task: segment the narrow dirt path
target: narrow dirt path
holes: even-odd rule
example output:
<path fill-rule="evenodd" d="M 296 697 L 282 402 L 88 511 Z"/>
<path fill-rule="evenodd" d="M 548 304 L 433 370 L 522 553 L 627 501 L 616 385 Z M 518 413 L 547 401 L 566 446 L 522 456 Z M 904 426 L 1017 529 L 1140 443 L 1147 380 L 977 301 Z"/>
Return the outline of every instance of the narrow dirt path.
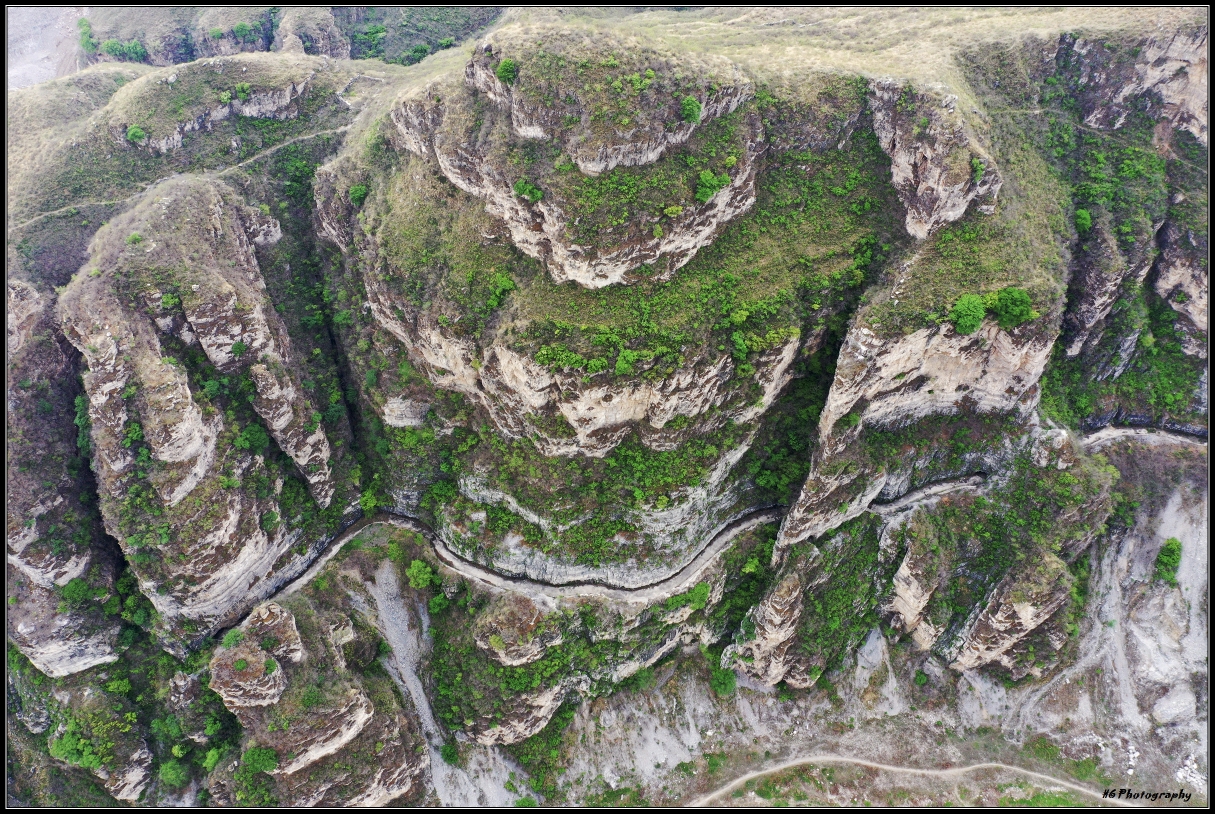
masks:
<path fill-rule="evenodd" d="M 1102 802 L 1124 807 L 1138 807 L 1125 801 L 1107 800 L 1100 793 L 1081 785 L 1012 765 L 1000 763 L 983 763 L 948 769 L 925 769 L 895 766 L 834 754 L 821 754 L 788 760 L 768 768 L 748 773 L 715 790 L 684 805 L 691 807 L 705 807 L 712 804 L 713 800 L 742 786 L 750 780 L 806 764 L 851 764 L 884 771 L 933 777 L 954 778 L 975 771 L 986 769 L 997 769 L 1013 771 L 1042 782 L 1066 788 Z"/>
<path fill-rule="evenodd" d="M 1190 435 L 1159 429 L 1116 427 L 1106 427 L 1082 437 L 1081 442 L 1086 451 L 1095 451 L 1115 441 L 1128 438 L 1151 445 L 1178 444 L 1189 446 L 1206 447 L 1207 441 Z"/>

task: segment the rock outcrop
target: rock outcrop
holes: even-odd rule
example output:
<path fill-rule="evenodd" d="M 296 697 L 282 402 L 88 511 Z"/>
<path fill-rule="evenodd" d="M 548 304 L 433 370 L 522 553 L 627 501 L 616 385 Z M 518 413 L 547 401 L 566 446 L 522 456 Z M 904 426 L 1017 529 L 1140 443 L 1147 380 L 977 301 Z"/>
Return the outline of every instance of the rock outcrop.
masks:
<path fill-rule="evenodd" d="M 1047 620 L 1069 600 L 1072 578 L 1064 562 L 1056 557 L 1048 556 L 1017 573 L 1009 574 L 993 592 L 985 607 L 952 649 L 951 668 L 960 671 L 971 670 L 993 662 L 999 662 L 1009 669 L 1015 665 L 1005 657 L 1008 652 Z"/>
<path fill-rule="evenodd" d="M 178 537 L 184 558 L 162 558 L 155 565 L 168 571 L 156 580 L 177 585 L 170 593 L 150 592 L 159 612 L 170 620 L 183 616 L 209 626 L 220 624 L 270 593 L 282 578 L 274 574 L 276 562 L 295 542 L 286 523 L 263 528 L 266 512 L 281 514 L 276 492 L 229 491 L 223 484 L 248 476 L 264 477 L 265 458 L 192 387 L 183 361 L 169 357 L 164 344 L 199 348 L 216 370 L 231 375 L 246 373 L 252 385 L 251 406 L 279 448 L 289 457 L 320 507 L 328 504 L 334 493 L 328 442 L 303 391 L 283 322 L 268 302 L 253 246 L 278 239 L 278 224 L 243 205 L 228 188 L 211 181 L 183 179 L 162 183 L 147 194 L 140 204 L 97 234 L 89 266 L 69 286 L 58 306 L 65 334 L 84 357 L 93 458 L 107 529 L 130 555 L 159 538 L 161 546 Z M 161 509 L 143 509 L 159 520 L 131 515 L 130 499 L 153 500 Z M 133 565 L 148 577 L 149 562 L 133 555 Z"/>
<path fill-rule="evenodd" d="M 8 358 L 10 382 L 6 414 L 9 463 L 6 474 L 6 575 L 8 590 L 6 625 L 9 638 L 42 673 L 58 678 L 118 659 L 114 646 L 121 623 L 103 614 L 95 598 L 66 602 L 62 590 L 73 581 L 87 583 L 89 592 L 103 598 L 113 590 L 115 559 L 101 540 L 97 514 L 87 505 L 86 486 L 80 470 L 86 465 L 87 443 L 82 449 L 75 400 L 78 394 L 76 354 L 56 332 L 53 293 L 16 278 L 8 280 Z"/>
<path fill-rule="evenodd" d="M 745 642 L 728 646 L 722 654 L 722 666 L 736 666 L 761 683 L 774 686 L 783 680 L 788 680 L 791 686 L 804 687 L 808 684 L 797 680 L 807 678 L 795 653 L 790 652 L 796 645 L 796 635 L 803 609 L 804 593 L 801 575 L 792 569 L 779 581 L 774 589 L 749 612 L 749 618 L 754 624 L 754 636 Z"/>
<path fill-rule="evenodd" d="M 591 289 L 643 278 L 666 279 L 715 238 L 723 226 L 754 205 L 757 160 L 763 147 L 763 125 L 755 111 L 745 112 L 739 124 L 739 153 L 727 168 L 728 183 L 705 200 L 672 209 L 666 220 L 656 216 L 628 222 L 621 236 L 614 227 L 600 233 L 596 247 L 573 240 L 572 199 L 556 175 L 545 186 L 543 199 L 532 201 L 516 192 L 505 150 L 510 141 L 553 140 L 583 174 L 597 175 L 617 167 L 640 167 L 655 163 L 669 150 L 688 141 L 697 126 L 735 111 L 754 94 L 748 80 L 726 63 L 712 65 L 713 77 L 695 100 L 696 120 L 690 120 L 670 96 L 648 86 L 667 82 L 666 73 L 675 71 L 674 57 L 657 57 L 638 68 L 638 99 L 618 128 L 593 126 L 585 104 L 545 101 L 547 90 L 529 75 L 526 61 L 517 84 L 507 84 L 494 73 L 495 61 L 513 56 L 522 61 L 529 45 L 500 37 L 480 46 L 467 68 L 465 86 L 441 84 L 401 101 L 392 114 L 398 147 L 435 160 L 445 177 L 460 189 L 486 201 L 486 210 L 506 224 L 515 245 L 524 253 L 543 262 L 555 282 L 571 280 Z M 477 94 L 484 94 L 490 108 L 476 114 Z"/>
<path fill-rule="evenodd" d="M 1056 60 L 1077 73 L 1082 94 L 1081 103 L 1086 126 L 1117 129 L 1123 125 L 1137 100 L 1147 98 L 1149 115 L 1167 120 L 1176 127 L 1190 132 L 1204 145 L 1208 139 L 1208 32 L 1204 29 L 1149 36 L 1133 49 L 1110 48 L 1104 41 L 1081 38 L 1068 34 L 1061 37 Z"/>
<path fill-rule="evenodd" d="M 1208 244 L 1206 239 L 1170 221 L 1160 231 L 1161 252 L 1156 262 L 1152 284 L 1156 292 L 1180 315 L 1179 326 L 1183 339 L 1182 350 L 1189 355 L 1205 358 L 1207 354 L 1209 292 L 1209 270 L 1206 257 Z"/>
<path fill-rule="evenodd" d="M 339 59 L 349 59 L 351 50 L 350 41 L 343 35 L 329 8 L 321 7 L 291 7 L 284 10 L 275 32 L 273 50 L 297 51 L 312 55 L 327 56 Z"/>
<path fill-rule="evenodd" d="M 300 636 L 296 614 L 306 615 L 307 630 L 318 631 L 322 624 L 336 630 L 349 630 L 349 616 L 327 620 L 298 595 L 291 598 L 289 608 L 274 602 L 257 607 L 226 641 L 233 646 L 218 648 L 210 663 L 211 686 L 254 738 L 280 755 L 277 768 L 272 771 L 282 801 L 301 806 L 333 804 L 372 805 L 388 801 L 408 792 L 426 769 L 425 761 L 417 757 L 416 725 L 392 699 L 391 691 L 374 704 L 368 690 L 342 656 L 341 637 L 312 636 L 307 642 Z M 355 760 L 356 753 L 374 753 L 376 761 Z"/>
<path fill-rule="evenodd" d="M 1002 178 L 992 159 L 970 136 L 958 111 L 956 95 L 937 100 L 916 91 L 909 85 L 886 78 L 870 82 L 870 107 L 872 111 L 874 131 L 884 152 L 891 157 L 892 182 L 907 210 L 905 225 L 911 237 L 922 240 L 938 227 L 961 218 L 973 200 L 982 199 L 981 211 L 992 212 L 1002 183 Z"/>

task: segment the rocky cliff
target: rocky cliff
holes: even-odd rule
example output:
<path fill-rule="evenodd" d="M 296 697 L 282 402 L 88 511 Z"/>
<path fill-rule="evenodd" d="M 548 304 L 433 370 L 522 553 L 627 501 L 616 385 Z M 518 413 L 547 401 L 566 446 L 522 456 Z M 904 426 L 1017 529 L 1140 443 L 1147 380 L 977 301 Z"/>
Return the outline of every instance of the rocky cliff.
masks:
<path fill-rule="evenodd" d="M 270 480 L 265 445 L 272 438 L 322 508 L 334 495 L 326 433 L 312 417 L 315 410 L 303 394 L 283 323 L 267 301 L 253 246 L 278 239 L 278 224 L 247 208 L 220 184 L 185 179 L 156 187 L 139 205 L 98 234 L 89 262 L 58 303 L 65 334 L 83 356 L 93 457 L 107 528 L 149 580 L 178 586 L 175 591 L 153 593 L 154 601 L 170 626 L 179 618 L 207 628 L 232 618 L 279 584 L 279 560 L 296 543 L 288 525 L 265 523 L 266 513 L 285 514 L 277 499 L 283 480 Z M 247 384 L 253 422 L 241 431 L 231 410 L 222 416 L 213 403 L 223 386 L 205 389 L 202 365 L 216 376 L 240 376 Z M 269 488 L 260 496 L 228 487 L 253 476 L 264 478 Z M 172 558 L 149 558 L 150 550 L 167 545 L 180 552 Z"/>

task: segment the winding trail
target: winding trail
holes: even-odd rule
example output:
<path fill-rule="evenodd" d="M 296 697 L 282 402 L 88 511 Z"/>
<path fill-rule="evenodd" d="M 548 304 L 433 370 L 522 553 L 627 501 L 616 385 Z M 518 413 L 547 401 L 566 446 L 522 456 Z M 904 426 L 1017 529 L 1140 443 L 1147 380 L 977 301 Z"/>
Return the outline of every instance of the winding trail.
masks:
<path fill-rule="evenodd" d="M 1086 451 L 1095 451 L 1121 439 L 1131 439 L 1152 445 L 1178 444 L 1190 446 L 1207 447 L 1207 441 L 1185 434 L 1159 429 L 1116 427 L 1109 426 L 1082 437 L 1081 444 Z"/>
<path fill-rule="evenodd" d="M 525 578 L 504 575 L 471 561 L 452 551 L 428 525 L 414 517 L 385 511 L 353 524 L 334 539 L 319 558 L 300 576 L 280 590 L 277 595 L 288 595 L 308 584 L 348 541 L 372 525 L 384 524 L 412 530 L 422 535 L 431 546 L 440 561 L 466 579 L 493 588 L 510 590 L 535 598 L 554 600 L 591 597 L 631 603 L 646 604 L 667 599 L 691 588 L 739 534 L 763 524 L 779 521 L 784 514 L 781 508 L 765 507 L 746 514 L 721 529 L 685 566 L 647 585 L 630 589 L 586 581 L 554 585 Z M 948 493 L 977 491 L 984 480 L 980 475 L 932 484 L 912 491 L 890 503 L 871 505 L 870 511 L 886 516 L 911 509 L 920 503 Z"/>
<path fill-rule="evenodd" d="M 712 804 L 713 800 L 742 786 L 749 780 L 807 764 L 851 764 L 884 771 L 933 777 L 959 777 L 971 772 L 986 769 L 996 769 L 1013 771 L 1042 782 L 1066 788 L 1102 802 L 1123 807 L 1139 807 L 1129 802 L 1104 799 L 1100 793 L 1081 785 L 1012 765 L 995 762 L 974 764 L 969 766 L 945 769 L 926 769 L 896 766 L 834 754 L 819 754 L 789 760 L 767 768 L 750 772 L 713 791 L 685 804 L 690 807 L 705 807 Z"/>

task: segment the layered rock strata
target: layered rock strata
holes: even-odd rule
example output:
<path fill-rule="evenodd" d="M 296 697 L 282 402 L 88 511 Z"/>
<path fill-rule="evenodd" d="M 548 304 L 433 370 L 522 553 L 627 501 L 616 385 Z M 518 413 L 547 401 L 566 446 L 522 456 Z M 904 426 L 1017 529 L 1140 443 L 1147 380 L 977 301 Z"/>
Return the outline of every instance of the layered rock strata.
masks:
<path fill-rule="evenodd" d="M 163 617 L 183 616 L 210 625 L 221 623 L 275 589 L 274 564 L 295 542 L 285 523 L 265 531 L 261 519 L 268 512 L 282 514 L 275 494 L 260 497 L 248 490 L 227 490 L 222 483 L 259 471 L 265 462 L 254 450 L 244 451 L 223 417 L 192 391 L 184 366 L 163 349 L 167 339 L 200 348 L 221 373 L 248 372 L 254 387 L 252 406 L 273 440 L 292 461 L 320 507 L 328 504 L 334 493 L 328 441 L 301 386 L 284 325 L 268 301 L 253 246 L 279 239 L 278 223 L 246 207 L 224 186 L 199 179 L 178 179 L 155 187 L 135 208 L 98 233 L 86 271 L 75 278 L 58 305 L 64 333 L 84 357 L 93 457 L 106 527 L 131 555 L 155 533 L 165 543 L 177 537 L 186 559 L 168 558 L 158 563 L 175 575 L 159 578 L 176 586 L 168 593 L 148 592 Z M 124 503 L 146 478 L 164 515 L 136 535 Z"/>

